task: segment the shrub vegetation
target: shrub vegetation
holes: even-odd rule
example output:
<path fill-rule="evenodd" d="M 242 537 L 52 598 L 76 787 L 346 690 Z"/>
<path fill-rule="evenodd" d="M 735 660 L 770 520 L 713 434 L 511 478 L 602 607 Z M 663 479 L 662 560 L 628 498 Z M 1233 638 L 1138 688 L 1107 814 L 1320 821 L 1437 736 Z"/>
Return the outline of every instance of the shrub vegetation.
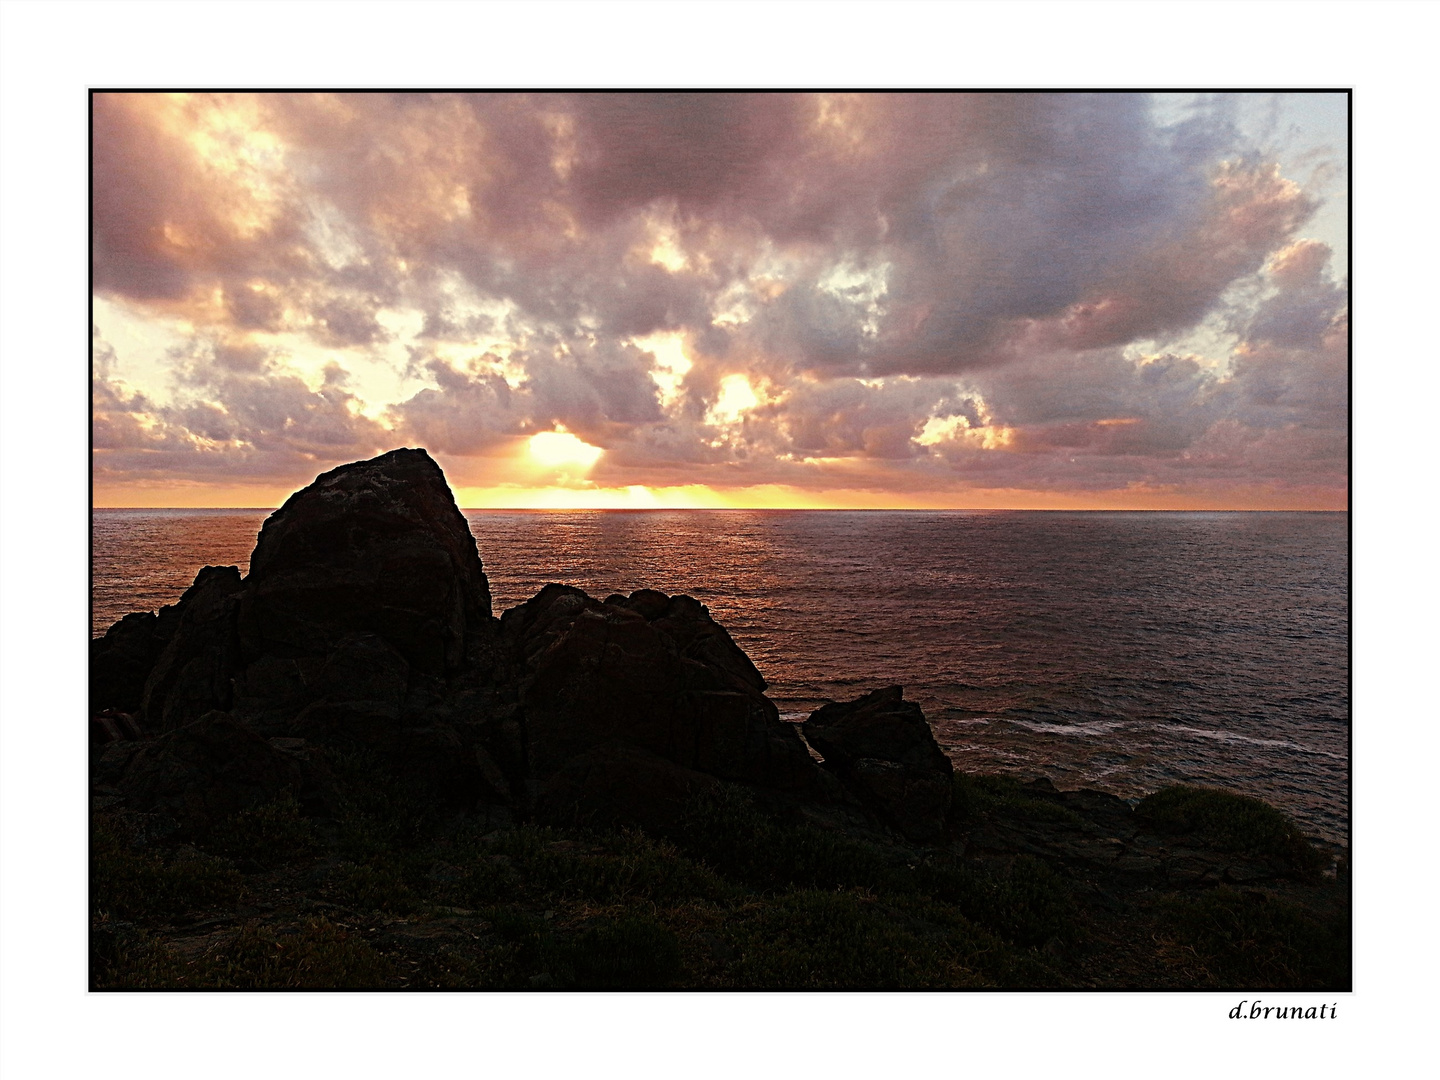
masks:
<path fill-rule="evenodd" d="M 1051 863 L 1028 855 L 968 859 L 944 848 L 921 849 L 871 842 L 813 824 L 786 822 L 763 811 L 744 788 L 728 787 L 699 800 L 663 836 L 622 829 L 555 828 L 440 816 L 428 799 L 359 752 L 328 762 L 336 787 L 329 816 L 313 818 L 289 795 L 224 821 L 188 844 L 150 836 L 138 815 L 98 813 L 92 835 L 92 983 L 98 987 L 252 988 L 437 987 L 520 989 L 1059 987 L 1123 983 L 1112 957 L 1169 947 L 1175 986 L 1336 986 L 1349 982 L 1346 923 L 1283 900 L 1224 890 L 1163 900 L 1107 927 L 1078 899 L 1088 886 Z M 1220 793 L 1171 788 L 1141 803 L 1147 827 L 1300 860 L 1293 826 L 1263 804 Z M 958 827 L 993 818 L 1066 823 L 1078 815 L 1006 778 L 956 777 Z M 1143 987 L 1154 966 L 1133 976 Z"/>
<path fill-rule="evenodd" d="M 1162 834 L 1191 836 L 1204 843 L 1224 850 L 1274 857 L 1297 870 L 1315 872 L 1324 865 L 1325 859 L 1282 812 L 1260 800 L 1222 790 L 1184 786 L 1171 786 L 1158 791 L 1142 800 L 1135 808 L 1136 816 L 1148 827 Z"/>

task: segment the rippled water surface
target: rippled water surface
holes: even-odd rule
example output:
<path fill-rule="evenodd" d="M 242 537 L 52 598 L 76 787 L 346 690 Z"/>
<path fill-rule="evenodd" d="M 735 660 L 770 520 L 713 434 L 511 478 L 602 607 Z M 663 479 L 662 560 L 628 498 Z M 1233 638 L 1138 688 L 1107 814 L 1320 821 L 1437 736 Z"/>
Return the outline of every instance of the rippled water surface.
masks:
<path fill-rule="evenodd" d="M 468 512 L 499 612 L 558 580 L 600 596 L 645 586 L 699 597 L 756 662 L 783 714 L 798 720 L 817 704 L 897 682 L 922 706 L 957 767 L 1049 776 L 1059 786 L 1097 785 L 1130 797 L 1178 780 L 1219 784 L 1266 798 L 1296 815 L 1310 831 L 1342 842 L 1348 834 L 1348 520 L 1345 514 L 1207 513 L 704 511 Z M 122 614 L 174 601 L 203 564 L 246 565 L 265 511 L 94 511 L 94 631 L 100 632 Z"/>

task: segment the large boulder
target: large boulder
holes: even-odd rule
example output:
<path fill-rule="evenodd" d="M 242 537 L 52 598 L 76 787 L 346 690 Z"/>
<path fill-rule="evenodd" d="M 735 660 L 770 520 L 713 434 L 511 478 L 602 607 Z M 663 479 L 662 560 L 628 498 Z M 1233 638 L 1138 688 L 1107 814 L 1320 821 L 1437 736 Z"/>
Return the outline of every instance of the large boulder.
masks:
<path fill-rule="evenodd" d="M 408 662 L 378 634 L 359 633 L 342 636 L 327 656 L 290 657 L 267 654 L 252 660 L 235 681 L 236 701 L 233 710 L 237 717 L 266 735 L 289 735 L 299 715 L 315 703 L 363 703 L 372 709 L 398 719 L 409 692 L 412 673 Z"/>
<path fill-rule="evenodd" d="M 740 649 L 695 599 L 647 590 L 599 601 L 572 587 L 551 584 L 526 603 L 503 614 L 502 639 L 513 650 L 521 675 L 517 693 L 526 736 L 528 788 L 545 793 L 552 813 L 558 813 L 554 792 L 576 787 L 569 779 L 550 783 L 564 769 L 567 777 L 600 775 L 600 757 L 593 768 L 578 760 L 595 754 L 612 763 L 618 748 L 642 751 L 687 771 L 776 791 L 825 798 L 830 789 L 792 726 L 781 721 L 773 703 L 764 694 L 764 681 Z M 587 779 L 583 787 L 591 804 L 597 797 L 595 784 Z"/>
<path fill-rule="evenodd" d="M 845 784 L 907 838 L 919 842 L 935 842 L 943 836 L 952 796 L 953 766 L 936 742 L 919 704 L 904 701 L 901 686 L 880 689 L 847 703 L 830 703 L 817 709 L 801 726 L 806 739 L 824 758 L 824 762 Z"/>
<path fill-rule="evenodd" d="M 241 662 L 237 626 L 242 580 L 238 567 L 205 566 L 176 605 L 176 627 L 156 659 L 145 682 L 142 705 L 146 728 L 155 731 L 170 731 L 189 723 L 212 710 L 228 710 L 232 701 L 232 679 Z"/>
<path fill-rule="evenodd" d="M 294 783 L 292 763 L 265 741 L 315 745 L 370 761 L 449 805 L 503 805 L 550 819 L 628 820 L 659 827 L 672 820 L 692 793 L 719 782 L 743 783 L 767 806 L 782 811 L 840 810 L 872 827 L 878 814 L 913 838 L 931 838 L 949 803 L 949 768 L 917 707 L 885 694 L 820 710 L 810 719 L 811 742 L 827 756 L 822 770 L 793 725 L 782 722 L 758 669 L 698 600 L 647 589 L 598 601 L 576 588 L 553 584 L 497 621 L 475 541 L 437 464 L 422 450 L 404 449 L 325 472 L 266 520 L 243 581 L 236 567 L 205 567 L 178 604 L 156 616 L 128 616 L 95 645 L 100 695 L 112 711 L 139 700 L 144 730 L 163 735 L 155 745 L 99 753 L 108 777 L 125 776 L 124 792 L 145 805 L 166 804 L 198 821 Z M 224 758 L 233 753 L 237 774 L 227 773 Z"/>
<path fill-rule="evenodd" d="M 538 793 L 535 810 L 539 820 L 560 825 L 592 825 L 637 824 L 652 832 L 663 833 L 676 827 L 690 808 L 692 798 L 719 790 L 720 780 L 631 745 L 600 746 L 573 758 L 547 779 Z"/>
<path fill-rule="evenodd" d="M 244 580 L 236 567 L 205 567 L 177 604 L 157 614 L 128 615 L 92 645 L 94 694 L 102 749 L 123 713 L 138 710 L 144 731 L 163 735 L 185 730 L 184 740 L 145 747 L 135 763 L 150 780 L 128 783 L 134 797 L 153 803 L 161 780 L 193 801 L 211 780 L 215 765 L 197 747 L 223 735 L 244 760 L 280 762 L 234 732 L 260 738 L 297 738 L 369 754 L 397 777 L 419 783 L 447 804 L 482 797 L 504 802 L 510 775 L 520 774 L 514 725 L 495 713 L 494 679 L 483 661 L 498 635 L 489 590 L 473 537 L 437 464 L 422 450 L 400 450 L 324 473 L 265 521 Z M 217 711 L 226 714 L 223 724 L 211 717 L 199 735 L 194 722 Z M 482 743 L 494 743 L 497 765 Z"/>
<path fill-rule="evenodd" d="M 92 715 L 105 710 L 116 710 L 131 714 L 138 713 L 142 706 L 146 681 L 165 646 L 173 635 L 179 614 L 174 606 L 166 606 L 159 612 L 138 612 L 128 614 L 111 626 L 102 637 L 91 641 L 90 698 Z"/>
<path fill-rule="evenodd" d="M 356 634 L 376 634 L 419 672 L 440 676 L 463 667 L 467 633 L 480 630 L 492 618 L 489 588 L 475 542 L 438 465 L 422 449 L 398 449 L 370 460 L 344 465 L 323 474 L 295 495 L 265 521 L 253 553 L 240 612 L 240 638 L 247 659 L 329 657 L 344 640 Z"/>

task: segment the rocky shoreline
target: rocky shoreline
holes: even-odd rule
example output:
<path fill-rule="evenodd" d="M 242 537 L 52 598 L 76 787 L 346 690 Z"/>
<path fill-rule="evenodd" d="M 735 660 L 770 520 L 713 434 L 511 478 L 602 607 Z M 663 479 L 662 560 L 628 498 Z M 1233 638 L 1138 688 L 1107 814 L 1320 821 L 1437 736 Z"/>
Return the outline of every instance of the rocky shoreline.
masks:
<path fill-rule="evenodd" d="M 316 937 L 320 953 L 350 958 L 331 970 L 317 960 L 301 983 L 270 964 L 252 985 L 523 986 L 891 985 L 888 974 L 836 968 L 833 979 L 756 973 L 723 929 L 695 929 L 703 913 L 659 921 L 593 907 L 628 896 L 656 904 L 654 892 L 573 885 L 602 867 L 655 858 L 706 880 L 669 898 L 721 906 L 799 903 L 816 887 L 860 891 L 841 920 L 870 918 L 867 896 L 900 905 L 893 918 L 953 958 L 917 968 L 895 985 L 1215 985 L 1235 965 L 1188 944 L 1176 903 L 1215 917 L 1297 925 L 1346 962 L 1306 969 L 1301 946 L 1278 932 L 1278 980 L 1348 984 L 1345 853 L 1312 844 L 1268 806 L 1238 797 L 1173 788 L 1133 806 L 1110 794 L 956 774 L 917 706 L 897 686 L 818 709 L 800 725 L 782 721 L 755 666 L 699 601 L 646 589 L 602 599 L 556 584 L 496 618 L 481 558 L 439 468 L 423 450 L 399 450 L 324 473 L 264 522 L 246 577 L 234 567 L 205 567 L 175 606 L 124 617 L 91 645 L 91 777 L 96 824 L 92 979 L 96 985 L 232 985 L 208 963 L 215 943 Z M 830 853 L 805 872 L 752 865 L 762 844 Z M 1002 969 L 960 960 L 978 935 L 998 935 Z M 124 891 L 142 881 L 177 884 L 176 902 L 149 906 Z M 997 905 L 1008 887 L 1017 906 L 1051 904 L 1025 929 Z M 435 974 L 435 951 L 459 948 L 470 960 Z M 371 873 L 392 883 L 369 890 L 334 884 Z M 662 956 L 637 977 L 614 957 Z M 357 821 L 388 840 L 356 842 Z"/>

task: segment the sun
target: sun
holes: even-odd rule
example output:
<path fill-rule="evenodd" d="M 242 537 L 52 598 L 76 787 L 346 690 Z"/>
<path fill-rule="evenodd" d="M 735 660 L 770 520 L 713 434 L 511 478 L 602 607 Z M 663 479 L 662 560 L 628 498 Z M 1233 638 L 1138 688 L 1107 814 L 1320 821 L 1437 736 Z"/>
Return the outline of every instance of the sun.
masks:
<path fill-rule="evenodd" d="M 530 438 L 528 447 L 530 455 L 540 464 L 552 469 L 587 470 L 596 463 L 603 453 L 601 448 L 590 445 L 571 433 L 561 430 L 538 433 Z"/>

